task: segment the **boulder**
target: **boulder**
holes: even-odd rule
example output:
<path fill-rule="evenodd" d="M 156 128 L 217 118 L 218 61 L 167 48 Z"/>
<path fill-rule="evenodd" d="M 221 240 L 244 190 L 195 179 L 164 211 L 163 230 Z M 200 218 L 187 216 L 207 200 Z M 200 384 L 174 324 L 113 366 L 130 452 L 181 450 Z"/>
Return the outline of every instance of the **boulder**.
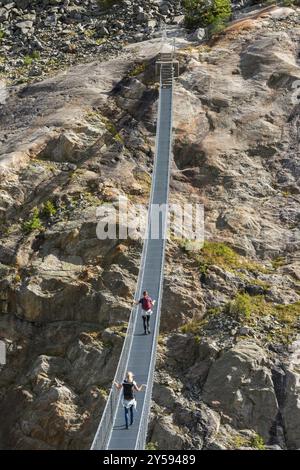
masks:
<path fill-rule="evenodd" d="M 213 402 L 218 403 L 217 407 L 218 411 L 224 413 L 235 427 L 239 429 L 248 428 L 256 430 L 262 436 L 267 439 L 275 419 L 278 412 L 278 405 L 273 385 L 271 372 L 268 366 L 268 358 L 265 351 L 254 342 L 248 341 L 242 341 L 228 351 L 223 353 L 214 363 L 210 368 L 206 382 L 203 389 L 203 399 L 209 406 L 213 406 Z"/>
<path fill-rule="evenodd" d="M 40 158 L 45 158 L 49 160 L 60 162 L 78 162 L 78 152 L 83 148 L 83 144 L 79 136 L 74 132 L 70 131 L 66 131 L 61 134 L 56 138 L 49 141 L 43 150 L 40 154 Z"/>
<path fill-rule="evenodd" d="M 206 30 L 203 28 L 197 28 L 193 33 L 188 35 L 188 40 L 190 41 L 199 42 L 205 39 L 206 35 Z"/>
<path fill-rule="evenodd" d="M 186 434 L 184 435 L 179 427 L 175 425 L 170 414 L 166 416 L 163 416 L 158 419 L 154 423 L 151 439 L 152 442 L 159 442 L 159 449 L 164 450 L 182 450 L 187 448 L 190 442 L 190 437 Z"/>
<path fill-rule="evenodd" d="M 32 31 L 33 27 L 33 21 L 29 20 L 25 21 L 24 21 L 17 23 L 16 24 L 16 28 L 18 28 L 22 33 L 22 34 L 26 35 Z"/>

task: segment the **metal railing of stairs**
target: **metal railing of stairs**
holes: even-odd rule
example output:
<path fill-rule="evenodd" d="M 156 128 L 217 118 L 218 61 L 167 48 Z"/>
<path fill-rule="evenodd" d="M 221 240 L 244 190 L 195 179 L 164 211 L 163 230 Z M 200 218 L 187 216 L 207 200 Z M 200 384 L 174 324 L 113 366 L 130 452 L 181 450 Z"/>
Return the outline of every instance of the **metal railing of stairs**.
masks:
<path fill-rule="evenodd" d="M 135 296 L 135 301 L 140 298 L 143 290 L 148 290 L 150 294 L 157 302 L 155 306 L 150 325 L 152 334 L 145 336 L 141 335 L 141 319 L 138 314 L 138 307 L 133 308 L 129 319 L 127 331 L 114 379 L 117 383 L 122 383 L 128 370 L 132 370 L 135 374 L 138 383 L 146 383 L 146 390 L 137 394 L 138 410 L 135 417 L 134 425 L 127 430 L 124 429 L 123 407 L 121 403 L 121 392 L 112 387 L 99 425 L 91 447 L 92 450 L 109 449 L 144 449 L 146 441 L 149 415 L 151 406 L 151 401 L 161 309 L 165 249 L 167 226 L 167 220 L 172 138 L 172 115 L 173 93 L 174 70 L 178 64 L 174 59 L 174 53 L 175 47 L 172 48 L 165 43 L 162 48 L 158 62 L 160 70 L 160 92 L 158 110 L 155 157 L 148 213 L 148 225 L 141 258 L 139 273 Z M 156 203 L 164 206 L 158 239 L 151 238 L 151 220 L 152 208 Z"/>

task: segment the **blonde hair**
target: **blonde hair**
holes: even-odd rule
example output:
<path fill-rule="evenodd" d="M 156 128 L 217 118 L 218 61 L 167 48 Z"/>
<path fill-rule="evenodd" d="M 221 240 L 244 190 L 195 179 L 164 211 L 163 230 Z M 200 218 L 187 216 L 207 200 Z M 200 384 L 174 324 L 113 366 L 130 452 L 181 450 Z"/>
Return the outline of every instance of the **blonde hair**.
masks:
<path fill-rule="evenodd" d="M 133 382 L 134 376 L 132 372 L 128 371 L 126 375 L 126 380 L 129 382 Z"/>

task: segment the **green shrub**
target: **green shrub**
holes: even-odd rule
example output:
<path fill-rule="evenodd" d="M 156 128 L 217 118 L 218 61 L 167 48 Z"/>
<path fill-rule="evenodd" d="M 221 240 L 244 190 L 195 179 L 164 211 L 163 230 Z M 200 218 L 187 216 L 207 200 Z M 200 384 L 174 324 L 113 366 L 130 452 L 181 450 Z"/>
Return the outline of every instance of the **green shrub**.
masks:
<path fill-rule="evenodd" d="M 130 76 L 128 77 L 134 77 L 144 72 L 146 68 L 146 63 L 138 63 L 140 64 L 136 64 L 130 71 L 128 75 Z"/>
<path fill-rule="evenodd" d="M 200 250 L 196 250 L 195 247 L 190 251 L 190 255 L 194 258 L 198 265 L 200 272 L 205 274 L 210 266 L 215 265 L 232 272 L 240 272 L 241 269 L 245 270 L 245 269 L 256 274 L 259 273 L 266 273 L 270 272 L 266 268 L 255 262 L 241 256 L 228 246 L 225 243 L 219 242 L 206 241 Z M 179 245 L 184 251 L 188 251 L 184 242 L 180 242 Z"/>
<path fill-rule="evenodd" d="M 216 34 L 222 31 L 227 25 L 227 21 L 222 19 L 218 19 L 210 25 L 209 30 L 209 34 L 210 36 L 214 34 Z"/>
<path fill-rule="evenodd" d="M 99 395 L 104 399 L 106 400 L 108 397 L 108 392 L 105 388 L 101 387 L 99 387 L 98 392 L 99 390 Z"/>
<path fill-rule="evenodd" d="M 208 308 L 206 313 L 207 313 L 208 316 L 216 316 L 221 314 L 222 312 L 222 308 L 220 307 L 210 307 L 212 308 Z"/>
<path fill-rule="evenodd" d="M 232 445 L 234 449 L 238 449 L 242 447 L 248 447 L 249 445 L 249 441 L 246 437 L 238 435 L 239 436 L 235 436 L 232 440 Z"/>
<path fill-rule="evenodd" d="M 103 38 L 97 38 L 96 40 L 95 38 L 95 43 L 100 46 L 101 45 L 107 42 L 107 39 Z"/>
<path fill-rule="evenodd" d="M 264 439 L 258 434 L 257 434 L 251 438 L 250 442 L 250 446 L 258 450 L 265 450 L 265 446 Z"/>
<path fill-rule="evenodd" d="M 28 234 L 35 230 L 40 230 L 43 228 L 42 225 L 41 220 L 40 222 L 39 212 L 38 208 L 34 208 L 34 209 L 30 218 L 28 221 L 24 222 L 22 227 L 24 232 L 27 234 Z"/>
<path fill-rule="evenodd" d="M 198 335 L 201 330 L 201 329 L 207 322 L 206 318 L 201 320 L 192 320 L 188 322 L 180 328 L 180 331 L 185 334 L 188 333 L 196 335 Z"/>
<path fill-rule="evenodd" d="M 194 339 L 196 343 L 196 344 L 200 344 L 201 340 L 201 336 L 200 335 L 196 335 L 195 334 Z"/>
<path fill-rule="evenodd" d="M 296 302 L 291 304 L 277 305 L 274 308 L 274 309 L 273 313 L 281 323 L 283 323 L 287 325 L 294 325 L 300 317 L 300 302 Z"/>
<path fill-rule="evenodd" d="M 280 267 L 286 264 L 285 258 L 281 256 L 279 256 L 275 258 L 272 261 L 272 265 L 275 270 Z"/>
<path fill-rule="evenodd" d="M 158 443 L 156 442 L 148 442 L 145 447 L 145 450 L 158 450 Z"/>
<path fill-rule="evenodd" d="M 235 317 L 244 323 L 254 325 L 261 318 L 265 316 L 269 316 L 271 329 L 266 337 L 269 342 L 275 342 L 288 345 L 299 331 L 300 306 L 300 302 L 296 302 L 291 304 L 274 304 L 271 302 L 267 302 L 263 295 L 251 296 L 245 293 L 240 293 L 235 296 L 235 298 L 225 306 L 224 313 Z M 279 327 L 271 328 L 275 321 L 281 325 Z"/>
<path fill-rule="evenodd" d="M 41 213 L 44 217 L 49 218 L 57 213 L 57 210 L 53 203 L 49 200 L 48 201 L 44 203 L 42 209 Z"/>
<path fill-rule="evenodd" d="M 4 31 L 0 29 L 0 44 L 2 40 L 5 36 L 5 32 Z"/>
<path fill-rule="evenodd" d="M 208 0 L 184 0 L 185 18 L 185 23 L 186 27 L 190 29 L 198 27 L 206 27 L 213 24 L 227 21 L 230 17 L 231 13 L 231 4 L 230 0 L 214 0 L 211 2 Z"/>
<path fill-rule="evenodd" d="M 238 449 L 242 447 L 249 447 L 254 448 L 257 450 L 265 450 L 265 444 L 263 439 L 259 434 L 255 434 L 255 435 L 249 438 L 250 437 L 240 436 L 242 435 L 235 436 L 232 440 L 232 446 L 236 449 Z"/>
<path fill-rule="evenodd" d="M 206 241 L 203 246 L 198 257 L 198 260 L 200 272 L 205 273 L 210 265 L 217 265 L 221 267 L 228 268 L 233 268 L 238 267 L 240 263 L 238 255 L 229 247 L 223 243 L 219 242 L 210 242 Z"/>
<path fill-rule="evenodd" d="M 29 55 L 25 56 L 23 60 L 24 64 L 24 65 L 28 66 L 32 64 L 33 60 L 34 59 L 30 56 Z"/>
<path fill-rule="evenodd" d="M 252 311 L 251 297 L 247 294 L 237 294 L 237 295 L 234 300 L 228 303 L 226 307 L 226 313 L 238 318 L 242 318 L 249 319 L 251 315 Z"/>
<path fill-rule="evenodd" d="M 39 51 L 34 51 L 29 55 L 24 56 L 23 61 L 25 66 L 30 66 L 35 60 L 39 60 L 40 59 L 40 55 Z"/>
<path fill-rule="evenodd" d="M 114 123 L 107 118 L 103 116 L 101 119 L 103 123 L 105 126 L 106 130 L 112 134 L 114 136 L 116 136 L 118 133 L 117 129 Z"/>
<path fill-rule="evenodd" d="M 31 58 L 34 60 L 39 60 L 40 58 L 40 52 L 38 51 L 33 51 L 31 55 Z"/>
<path fill-rule="evenodd" d="M 14 279 L 14 280 L 16 283 L 20 283 L 21 281 L 21 277 L 19 273 L 16 273 Z"/>

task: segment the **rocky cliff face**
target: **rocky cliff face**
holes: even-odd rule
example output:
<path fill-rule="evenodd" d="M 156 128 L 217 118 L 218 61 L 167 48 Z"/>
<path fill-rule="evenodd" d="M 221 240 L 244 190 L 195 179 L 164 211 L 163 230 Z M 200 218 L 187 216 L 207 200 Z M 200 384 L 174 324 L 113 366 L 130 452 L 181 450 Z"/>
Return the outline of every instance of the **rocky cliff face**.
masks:
<path fill-rule="evenodd" d="M 299 448 L 299 320 L 300 306 L 299 223 L 299 105 L 294 83 L 300 79 L 299 56 L 299 10 L 277 8 L 256 18 L 240 21 L 206 44 L 187 40 L 181 29 L 179 40 L 180 75 L 175 87 L 174 158 L 171 187 L 171 202 L 196 200 L 205 204 L 206 242 L 202 250 L 189 252 L 187 243 L 173 238 L 168 244 L 161 330 L 149 441 L 162 449 Z M 0 443 L 2 448 L 88 448 L 100 418 L 120 352 L 135 286 L 142 244 L 140 240 L 99 240 L 96 235 L 96 208 L 106 202 L 115 202 L 119 195 L 126 195 L 131 203 L 147 203 L 150 188 L 158 91 L 154 73 L 154 62 L 161 43 L 155 39 L 125 47 L 119 58 L 77 66 L 44 81 L 3 88 L 4 101 L 1 107 L 0 278 L 0 335 L 9 343 L 8 360 L 0 375 L 1 415 Z"/>

